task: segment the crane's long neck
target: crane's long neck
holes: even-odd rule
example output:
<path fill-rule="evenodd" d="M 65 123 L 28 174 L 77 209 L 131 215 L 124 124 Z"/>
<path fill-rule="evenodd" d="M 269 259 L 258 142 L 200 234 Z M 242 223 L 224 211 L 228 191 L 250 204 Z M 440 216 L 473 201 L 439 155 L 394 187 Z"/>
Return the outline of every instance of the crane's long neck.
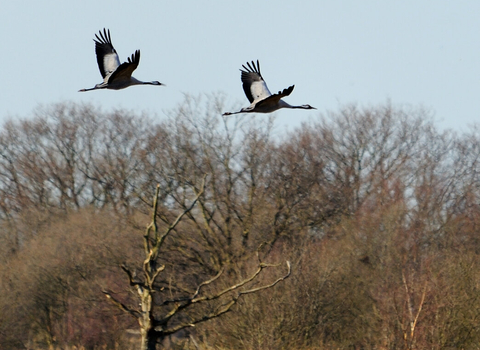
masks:
<path fill-rule="evenodd" d="M 282 108 L 297 109 L 312 109 L 312 107 L 308 105 L 291 105 L 286 102 L 282 100 L 280 100 L 278 104 L 278 109 Z"/>
<path fill-rule="evenodd" d="M 279 108 L 283 108 L 298 109 L 316 109 L 316 108 L 311 106 L 307 104 L 301 105 L 291 105 L 286 102 L 282 100 L 280 100 L 279 103 Z"/>
<path fill-rule="evenodd" d="M 278 109 L 285 108 L 296 108 L 296 106 L 293 106 L 284 101 L 285 100 L 280 99 L 278 102 Z"/>
<path fill-rule="evenodd" d="M 291 106 L 288 108 L 297 109 L 315 109 L 313 108 L 309 105 L 299 105 L 297 106 Z"/>
<path fill-rule="evenodd" d="M 156 86 L 162 85 L 166 85 L 156 81 L 141 81 L 133 77 L 131 77 L 131 85 L 158 85 Z"/>
<path fill-rule="evenodd" d="M 165 84 L 163 84 L 157 81 L 151 81 L 149 82 L 143 82 L 143 84 L 150 85 L 154 85 L 161 86 L 159 85 L 165 86 Z"/>

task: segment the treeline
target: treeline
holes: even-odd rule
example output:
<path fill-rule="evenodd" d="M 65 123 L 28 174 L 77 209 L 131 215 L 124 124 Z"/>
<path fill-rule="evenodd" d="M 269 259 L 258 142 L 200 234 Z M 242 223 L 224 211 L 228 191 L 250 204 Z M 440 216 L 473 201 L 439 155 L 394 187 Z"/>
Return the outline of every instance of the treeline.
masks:
<path fill-rule="evenodd" d="M 383 105 L 364 109 L 351 104 L 282 135 L 267 115 L 221 118 L 222 99 L 214 96 L 205 99 L 187 97 L 179 107 L 160 120 L 123 110 L 105 112 L 91 106 L 65 103 L 36 110 L 31 118 L 6 122 L 0 132 L 0 347 L 15 349 L 82 346 L 88 349 L 134 349 L 136 321 L 104 297 L 105 289 L 126 305 L 136 302 L 128 280 L 120 266 L 128 266 L 128 271 L 142 270 L 142 239 L 156 185 L 160 185 L 159 222 L 166 227 L 189 205 L 206 174 L 205 190 L 195 207 L 168 238 L 168 246 L 159 259 L 166 267 L 157 289 L 175 296 L 216 274 L 224 266 L 237 266 L 224 275 L 223 285 L 232 285 L 245 275 L 258 254 L 265 263 L 282 264 L 286 259 L 292 262 L 292 277 L 274 288 L 244 297 L 228 314 L 192 328 L 189 338 L 177 339 L 177 346 L 207 349 L 480 349 L 480 298 L 479 179 L 480 130 L 474 126 L 465 134 L 439 130 L 427 111 Z M 258 284 L 274 279 L 279 271 L 271 271 Z M 173 322 L 184 322 L 194 314 L 188 314 Z M 205 307 L 191 312 L 206 312 Z"/>

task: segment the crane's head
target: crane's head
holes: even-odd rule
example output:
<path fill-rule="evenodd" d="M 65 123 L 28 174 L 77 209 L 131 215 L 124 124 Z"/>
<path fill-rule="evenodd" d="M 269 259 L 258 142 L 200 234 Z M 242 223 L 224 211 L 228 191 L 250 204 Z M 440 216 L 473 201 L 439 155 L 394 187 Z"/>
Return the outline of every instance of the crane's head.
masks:
<path fill-rule="evenodd" d="M 301 108 L 306 109 L 317 109 L 317 108 L 310 106 L 312 105 L 306 104 L 304 105 L 302 105 Z"/>

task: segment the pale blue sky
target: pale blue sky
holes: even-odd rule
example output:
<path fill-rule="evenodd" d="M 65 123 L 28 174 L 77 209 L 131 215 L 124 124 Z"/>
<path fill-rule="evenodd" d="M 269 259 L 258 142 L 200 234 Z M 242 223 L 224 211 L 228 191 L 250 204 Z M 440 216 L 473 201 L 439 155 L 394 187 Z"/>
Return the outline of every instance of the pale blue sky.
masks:
<path fill-rule="evenodd" d="M 337 110 L 342 104 L 377 105 L 389 100 L 395 105 L 422 106 L 432 110 L 439 125 L 463 130 L 480 118 L 480 1 L 423 0 L 407 1 L 314 1 L 310 0 L 244 1 L 177 1 L 153 0 L 136 2 L 119 0 L 37 1 L 5 1 L 0 11 L 0 46 L 2 50 L 0 70 L 0 121 L 8 117 L 28 116 L 36 106 L 65 101 L 90 102 L 108 111 L 115 107 L 146 111 L 159 117 L 182 101 L 184 94 L 223 92 L 227 98 L 227 106 L 244 107 L 249 105 L 241 87 L 239 67 L 247 61 L 260 59 L 262 73 L 272 93 L 295 83 L 295 91 L 285 100 L 292 104 L 312 104 L 319 111 L 283 110 L 276 113 L 279 124 L 296 125 L 328 110 Z M 93 36 L 104 27 L 111 29 L 112 40 L 122 62 L 137 49 L 142 51 L 141 63 L 133 75 L 140 80 L 158 80 L 168 87 L 137 86 L 118 91 L 76 92 L 81 88 L 92 87 L 101 81 L 95 58 Z"/>

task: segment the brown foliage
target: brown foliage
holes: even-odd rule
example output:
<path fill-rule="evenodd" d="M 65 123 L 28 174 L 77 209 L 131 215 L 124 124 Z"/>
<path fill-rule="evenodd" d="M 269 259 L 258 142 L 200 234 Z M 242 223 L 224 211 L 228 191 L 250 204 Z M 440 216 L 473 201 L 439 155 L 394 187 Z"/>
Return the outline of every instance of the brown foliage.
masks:
<path fill-rule="evenodd" d="M 438 130 L 425 110 L 397 108 L 389 104 L 372 108 L 345 107 L 280 137 L 274 133 L 273 120 L 253 117 L 220 118 L 221 99 L 214 96 L 206 100 L 189 97 L 161 123 L 126 111 L 103 112 L 90 106 L 58 105 L 36 111 L 32 119 L 7 122 L 0 132 L 0 291 L 5 297 L 0 299 L 0 347 L 16 348 L 78 345 L 93 347 L 127 345 L 125 330 L 137 325 L 106 302 L 101 290 L 107 290 L 127 307 L 136 303 L 121 264 L 137 282 L 145 259 L 142 239 L 154 189 L 160 185 L 157 222 L 159 232 L 164 232 L 182 212 L 186 214 L 167 238 L 155 264 L 166 268 L 152 286 L 167 293 L 154 298 L 159 304 L 194 294 L 196 287 L 223 271 L 217 286 L 205 285 L 204 293 L 211 295 L 248 277 L 255 269 L 257 251 L 262 262 L 292 261 L 292 275 L 287 283 L 240 300 L 227 317 L 197 325 L 191 333 L 192 345 L 230 349 L 286 348 L 307 349 L 420 349 L 477 348 L 480 338 L 476 324 L 480 307 L 478 285 L 479 161 L 480 136 L 478 127 L 462 134 Z M 219 307 L 216 303 L 196 309 L 172 321 L 173 327 Z M 194 207 L 185 213 L 206 175 L 205 190 Z M 251 288 L 273 281 L 279 274 L 267 272 Z"/>

